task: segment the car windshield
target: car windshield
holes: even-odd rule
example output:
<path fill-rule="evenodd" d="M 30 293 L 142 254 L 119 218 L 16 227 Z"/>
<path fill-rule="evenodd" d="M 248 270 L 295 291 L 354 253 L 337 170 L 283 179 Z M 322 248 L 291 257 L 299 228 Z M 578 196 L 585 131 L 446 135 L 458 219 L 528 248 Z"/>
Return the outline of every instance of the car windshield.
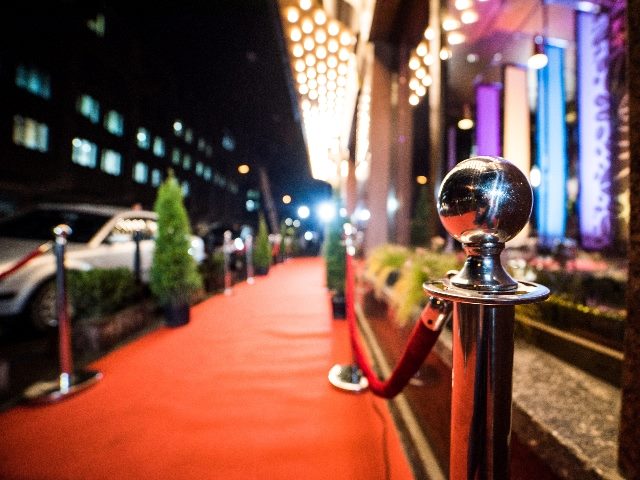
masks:
<path fill-rule="evenodd" d="M 70 242 L 87 243 L 92 237 L 106 222 L 111 217 L 104 215 L 75 211 L 51 209 L 38 209 L 14 216 L 0 222 L 0 237 L 4 237 L 44 241 L 53 239 L 54 235 L 52 231 L 54 227 L 60 224 L 66 224 L 73 230 L 69 237 Z"/>

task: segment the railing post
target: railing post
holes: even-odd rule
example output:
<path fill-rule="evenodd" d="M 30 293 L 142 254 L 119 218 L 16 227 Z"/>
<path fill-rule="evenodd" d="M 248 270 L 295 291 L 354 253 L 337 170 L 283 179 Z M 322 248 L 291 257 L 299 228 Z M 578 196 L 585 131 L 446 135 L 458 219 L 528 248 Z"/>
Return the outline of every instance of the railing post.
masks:
<path fill-rule="evenodd" d="M 247 284 L 253 284 L 255 279 L 254 278 L 255 272 L 254 274 L 253 255 L 253 236 L 249 233 L 244 240 L 245 250 L 246 263 L 247 279 Z"/>
<path fill-rule="evenodd" d="M 92 385 L 102 378 L 102 373 L 95 371 L 86 371 L 74 369 L 73 361 L 71 335 L 71 324 L 68 312 L 68 307 L 65 262 L 65 250 L 67 243 L 67 237 L 73 232 L 69 226 L 62 224 L 54 228 L 55 241 L 54 250 L 56 261 L 56 313 L 58 324 L 59 362 L 60 372 L 57 379 L 50 381 L 38 382 L 27 389 L 24 393 L 25 400 L 31 403 L 49 403 L 59 401 Z"/>
<path fill-rule="evenodd" d="M 354 241 L 356 230 L 351 224 L 347 223 L 344 227 L 345 257 L 345 309 L 348 322 L 355 318 L 355 277 L 353 259 L 356 250 Z M 337 364 L 332 367 L 329 372 L 328 377 L 329 382 L 338 389 L 350 392 L 360 392 L 365 390 L 369 387 L 369 383 L 366 377 L 361 370 L 355 358 L 355 353 L 352 364 Z"/>
<path fill-rule="evenodd" d="M 133 238 L 135 246 L 134 255 L 134 276 L 136 284 L 139 285 L 141 284 L 141 246 L 142 232 L 137 228 L 133 233 Z"/>
<path fill-rule="evenodd" d="M 229 230 L 225 230 L 223 237 L 223 242 L 224 266 L 224 295 L 232 295 L 232 277 L 231 268 L 232 254 L 235 249 L 233 242 L 232 236 L 232 232 Z"/>
<path fill-rule="evenodd" d="M 451 480 L 508 479 L 510 470 L 509 444 L 511 428 L 512 380 L 515 304 L 543 301 L 549 294 L 548 288 L 529 282 L 516 282 L 502 267 L 500 255 L 505 243 L 516 235 L 527 223 L 532 208 L 532 191 L 527 179 L 521 171 L 511 163 L 496 157 L 475 157 L 459 163 L 442 181 L 438 202 L 438 212 L 443 225 L 452 236 L 463 244 L 467 258 L 461 271 L 449 279 L 424 284 L 427 295 L 453 302 L 453 370 L 451 420 L 450 476 Z"/>

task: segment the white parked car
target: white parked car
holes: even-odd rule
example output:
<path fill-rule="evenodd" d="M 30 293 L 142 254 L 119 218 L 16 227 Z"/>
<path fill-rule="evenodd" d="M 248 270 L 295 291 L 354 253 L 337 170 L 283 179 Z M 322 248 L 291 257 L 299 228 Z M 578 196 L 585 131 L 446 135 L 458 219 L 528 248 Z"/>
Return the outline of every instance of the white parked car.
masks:
<path fill-rule="evenodd" d="M 55 310 L 55 279 L 56 265 L 53 251 L 37 256 L 3 278 L 3 272 L 7 272 L 18 262 L 45 242 L 53 240 L 53 228 L 60 224 L 67 224 L 71 229 L 65 253 L 65 266 L 67 270 L 89 270 L 93 268 L 106 268 L 127 267 L 133 271 L 135 251 L 134 231 L 140 232 L 140 272 L 142 282 L 148 281 L 157 226 L 157 215 L 151 211 L 126 209 L 114 207 L 80 204 L 43 204 L 0 221 L 0 315 L 13 315 L 26 313 L 37 329 L 56 325 Z M 192 236 L 189 252 L 199 264 L 204 258 L 204 242 L 200 237 Z"/>

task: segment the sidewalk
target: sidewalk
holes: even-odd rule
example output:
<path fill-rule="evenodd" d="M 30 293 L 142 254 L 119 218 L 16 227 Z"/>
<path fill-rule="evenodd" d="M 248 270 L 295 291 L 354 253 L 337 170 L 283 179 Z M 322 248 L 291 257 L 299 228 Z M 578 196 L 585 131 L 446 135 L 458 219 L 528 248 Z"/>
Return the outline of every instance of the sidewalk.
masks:
<path fill-rule="evenodd" d="M 326 378 L 329 369 L 335 362 L 347 362 L 351 358 L 346 322 L 331 319 L 329 298 L 325 288 L 322 258 L 298 259 L 274 267 L 267 277 L 257 277 L 255 285 L 237 284 L 231 296 L 217 295 L 193 308 L 190 325 L 176 329 L 161 328 L 90 365 L 104 374 L 103 380 L 90 389 L 55 405 L 16 408 L 0 415 L 0 429 L 3 446 L 0 450 L 0 479 L 299 479 L 408 479 L 413 478 L 385 402 L 369 394 L 353 395 L 332 389 Z"/>

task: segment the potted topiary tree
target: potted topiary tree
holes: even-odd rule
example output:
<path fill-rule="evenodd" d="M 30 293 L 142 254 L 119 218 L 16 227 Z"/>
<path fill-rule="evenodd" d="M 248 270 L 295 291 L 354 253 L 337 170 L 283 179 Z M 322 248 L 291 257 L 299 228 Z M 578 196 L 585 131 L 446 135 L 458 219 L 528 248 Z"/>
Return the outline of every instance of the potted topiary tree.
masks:
<path fill-rule="evenodd" d="M 253 257 L 255 275 L 265 275 L 268 273 L 271 263 L 271 257 L 272 257 L 267 225 L 264 215 L 261 212 L 259 216 L 258 230 L 255 242 Z"/>
<path fill-rule="evenodd" d="M 192 297 L 202 286 L 202 280 L 195 261 L 189 253 L 191 232 L 188 216 L 183 201 L 182 190 L 171 170 L 166 180 L 160 187 L 155 202 L 154 209 L 158 216 L 158 227 L 152 265 L 150 273 L 150 289 L 160 305 L 164 308 L 166 324 L 172 327 L 184 325 L 189 321 L 189 308 Z"/>
<path fill-rule="evenodd" d="M 324 254 L 326 265 L 326 281 L 327 287 L 331 294 L 333 314 L 333 318 L 338 319 L 344 319 L 346 315 L 345 281 L 346 277 L 346 248 L 343 239 L 343 230 L 344 220 L 338 217 L 327 224 L 324 250 Z"/>

